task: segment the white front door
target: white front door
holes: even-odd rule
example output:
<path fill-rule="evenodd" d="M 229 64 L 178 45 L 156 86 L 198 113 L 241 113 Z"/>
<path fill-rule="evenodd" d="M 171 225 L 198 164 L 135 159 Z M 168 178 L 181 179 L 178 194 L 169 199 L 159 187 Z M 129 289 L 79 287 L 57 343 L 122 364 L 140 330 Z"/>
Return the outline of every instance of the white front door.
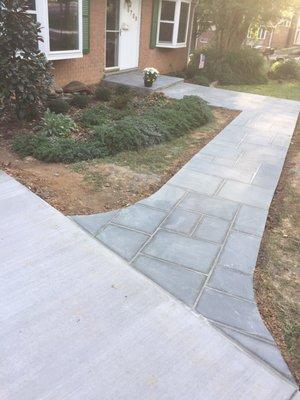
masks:
<path fill-rule="evenodd" d="M 140 33 L 141 4 L 141 0 L 120 0 L 120 27 L 119 50 L 119 66 L 120 70 L 134 68 L 138 67 L 139 55 Z"/>
<path fill-rule="evenodd" d="M 106 68 L 111 69 L 117 69 L 124 70 L 138 67 L 139 53 L 140 31 L 141 0 L 107 0 L 106 38 Z"/>

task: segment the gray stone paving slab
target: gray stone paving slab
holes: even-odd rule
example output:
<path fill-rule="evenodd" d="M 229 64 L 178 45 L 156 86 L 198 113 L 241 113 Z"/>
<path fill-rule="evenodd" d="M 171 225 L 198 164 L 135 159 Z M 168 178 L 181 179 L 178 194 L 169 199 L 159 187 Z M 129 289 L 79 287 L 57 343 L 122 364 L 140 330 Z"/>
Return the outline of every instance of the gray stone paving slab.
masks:
<path fill-rule="evenodd" d="M 214 244 L 182 236 L 178 234 L 160 230 L 154 236 L 151 241 L 147 244 L 143 250 L 143 253 L 171 262 L 176 263 L 194 270 L 205 273 L 209 272 L 213 262 L 217 255 L 219 250 L 219 246 Z"/>
<path fill-rule="evenodd" d="M 260 186 L 266 188 L 273 189 L 277 186 L 279 179 L 281 171 L 281 169 L 276 166 L 270 164 L 264 163 L 260 166 L 260 167 L 252 182 L 252 184 Z"/>
<path fill-rule="evenodd" d="M 267 210 L 262 209 L 245 205 L 242 206 L 233 225 L 234 229 L 247 233 L 255 235 L 262 236 L 263 234 L 268 212 Z"/>
<path fill-rule="evenodd" d="M 208 288 L 206 288 L 203 293 L 196 308 L 199 313 L 212 320 L 235 328 L 240 329 L 251 334 L 256 335 L 269 340 L 274 340 L 265 326 L 261 318 L 255 303 L 236 298 Z"/>
<path fill-rule="evenodd" d="M 127 260 L 131 260 L 144 244 L 148 240 L 149 236 L 139 232 L 134 231 L 121 227 L 113 225 L 109 225 L 97 235 L 97 239 L 98 239 L 103 243 L 113 250 L 118 254 L 123 257 Z"/>
<path fill-rule="evenodd" d="M 12 180 L 15 187 L 8 198 L 2 201 L 0 208 L 0 221 L 5 221 L 5 225 L 0 224 L 1 273 L 6 268 L 6 281 L 0 280 L 1 312 L 5 310 L 5 322 L 0 325 L 0 348 L 1 362 L 6 367 L 1 369 L 1 390 L 5 400 L 37 400 L 41 399 L 100 400 L 122 399 L 126 400 L 155 399 L 189 400 L 193 399 L 254 400 L 289 400 L 296 390 L 295 386 L 269 369 L 231 342 L 200 316 L 195 315 L 165 292 L 138 273 L 123 260 L 82 230 L 73 222 L 16 182 Z M 19 239 L 13 251 L 7 251 L 13 238 Z M 21 200 L 28 196 L 25 209 Z M 6 291 L 8 282 L 11 290 L 8 296 Z"/>
<path fill-rule="evenodd" d="M 222 330 L 249 350 L 253 352 L 259 356 L 263 360 L 268 364 L 272 366 L 281 373 L 288 377 L 289 379 L 293 379 L 287 365 L 283 359 L 279 351 L 276 346 L 266 342 L 258 340 L 254 337 L 243 334 L 234 330 L 222 327 Z"/>
<path fill-rule="evenodd" d="M 264 209 L 268 209 L 272 200 L 273 194 L 273 190 L 263 188 L 253 185 L 242 183 L 236 181 L 228 180 L 221 189 L 218 194 L 218 197 L 246 204 L 247 205 L 259 207 Z"/>
<path fill-rule="evenodd" d="M 229 235 L 218 261 L 219 264 L 230 268 L 235 269 L 248 274 L 252 273 L 255 267 L 259 249 L 260 245 L 260 238 L 236 231 L 232 231 Z"/>
<path fill-rule="evenodd" d="M 84 216 L 76 215 L 71 217 L 74 221 L 80 225 L 89 232 L 93 235 L 94 235 L 104 226 L 113 219 L 114 216 L 116 215 L 117 211 L 113 211 L 111 212 L 103 213 Z"/>
<path fill-rule="evenodd" d="M 204 174 L 186 169 L 182 169 L 168 181 L 170 184 L 194 191 L 202 194 L 211 195 L 215 193 L 217 189 L 220 185 L 223 179 L 210 175 Z"/>
<path fill-rule="evenodd" d="M 163 210 L 168 211 L 185 195 L 185 190 L 180 188 L 174 187 L 166 184 L 153 195 L 147 198 L 140 201 L 139 203 L 146 205 Z"/>
<path fill-rule="evenodd" d="M 163 228 L 176 231 L 177 232 L 189 235 L 195 227 L 197 223 L 201 217 L 199 214 L 197 214 L 178 208 L 176 208 L 168 217 L 164 223 L 162 225 Z"/>
<path fill-rule="evenodd" d="M 193 237 L 198 239 L 202 239 L 219 243 L 223 243 L 230 226 L 229 222 L 219 218 L 205 216 L 199 225 L 194 232 Z"/>
<path fill-rule="evenodd" d="M 166 216 L 166 213 L 162 211 L 153 209 L 143 205 L 136 204 L 132 206 L 125 208 L 118 213 L 113 222 L 127 227 L 142 231 L 146 233 L 153 233 L 163 220 Z"/>
<path fill-rule="evenodd" d="M 254 301 L 253 283 L 253 279 L 252 275 L 245 274 L 235 270 L 233 270 L 223 266 L 217 265 L 214 270 L 207 284 L 209 287 L 220 290 L 230 294 L 236 296 L 252 301 Z"/>
<path fill-rule="evenodd" d="M 231 221 L 236 213 L 238 209 L 238 204 L 232 201 L 220 199 L 213 197 L 203 196 L 195 194 L 190 194 L 180 202 L 179 207 L 189 210 L 197 211 L 201 213 L 206 214 L 213 216 L 222 218 L 226 220 Z"/>
<path fill-rule="evenodd" d="M 193 158 L 193 159 L 186 164 L 183 168 L 191 169 L 203 173 L 216 176 L 225 179 L 231 179 L 240 181 L 246 183 L 250 183 L 252 179 L 255 172 L 255 168 L 251 169 L 248 169 L 227 167 L 223 165 L 221 166 L 214 163 L 214 161 L 210 162 L 206 162 L 206 161 Z"/>
<path fill-rule="evenodd" d="M 226 158 L 231 160 L 235 160 L 240 156 L 241 152 L 241 151 L 235 148 L 230 147 L 226 147 L 216 143 L 209 143 L 209 144 L 205 146 L 202 150 L 203 154 L 219 157 Z"/>
<path fill-rule="evenodd" d="M 205 276 L 186 269 L 178 265 L 144 256 L 140 256 L 134 261 L 133 266 L 176 297 L 191 307 L 193 305 L 205 281 Z"/>

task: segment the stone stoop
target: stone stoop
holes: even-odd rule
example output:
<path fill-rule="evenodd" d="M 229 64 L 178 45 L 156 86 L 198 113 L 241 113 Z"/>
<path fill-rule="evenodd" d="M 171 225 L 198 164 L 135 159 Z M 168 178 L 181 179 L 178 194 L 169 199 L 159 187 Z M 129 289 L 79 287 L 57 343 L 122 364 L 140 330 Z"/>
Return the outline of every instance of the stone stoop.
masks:
<path fill-rule="evenodd" d="M 155 91 L 161 91 L 167 88 L 172 87 L 180 83 L 184 82 L 183 78 L 174 77 L 166 75 L 160 75 L 156 81 L 151 88 L 144 87 L 143 74 L 143 70 L 133 70 L 115 73 L 107 74 L 102 82 L 106 87 L 126 86 L 133 90 L 142 95 L 146 95 Z"/>

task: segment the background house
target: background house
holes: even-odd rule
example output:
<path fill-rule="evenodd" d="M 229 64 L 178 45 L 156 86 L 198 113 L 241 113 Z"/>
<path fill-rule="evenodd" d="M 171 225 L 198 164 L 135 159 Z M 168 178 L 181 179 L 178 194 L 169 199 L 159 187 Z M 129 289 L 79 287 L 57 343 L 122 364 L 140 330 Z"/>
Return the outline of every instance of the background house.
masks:
<path fill-rule="evenodd" d="M 162 73 L 181 70 L 186 66 L 190 36 L 190 26 L 193 19 L 193 6 L 191 0 L 28 0 L 30 14 L 41 23 L 44 42 L 40 44 L 40 48 L 54 64 L 54 72 L 56 84 L 63 85 L 73 80 L 78 80 L 88 84 L 96 83 L 103 77 L 104 73 L 127 70 L 135 68 L 143 68 L 147 66 L 155 67 Z"/>

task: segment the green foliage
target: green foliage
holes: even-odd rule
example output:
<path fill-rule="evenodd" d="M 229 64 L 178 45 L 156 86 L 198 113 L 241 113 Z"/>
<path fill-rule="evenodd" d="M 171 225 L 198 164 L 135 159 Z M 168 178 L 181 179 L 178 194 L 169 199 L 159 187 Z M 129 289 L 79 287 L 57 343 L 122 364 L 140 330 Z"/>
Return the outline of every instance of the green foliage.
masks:
<path fill-rule="evenodd" d="M 14 138 L 12 147 L 14 151 L 18 152 L 21 156 L 25 157 L 30 155 L 37 159 L 49 162 L 73 162 L 77 161 L 103 157 L 107 155 L 105 149 L 96 141 L 77 140 L 73 138 L 57 138 L 59 137 L 50 138 L 40 134 L 19 134 Z"/>
<path fill-rule="evenodd" d="M 58 99 L 52 99 L 47 102 L 47 108 L 52 112 L 59 114 L 66 114 L 69 110 L 70 107 L 68 102 L 62 99 L 56 98 Z"/>
<path fill-rule="evenodd" d="M 110 101 L 111 97 L 111 92 L 108 88 L 100 86 L 98 86 L 95 91 L 95 98 L 98 100 L 108 102 L 106 101 Z"/>
<path fill-rule="evenodd" d="M 34 113 L 39 113 L 44 109 L 50 87 L 52 83 L 51 66 L 44 56 L 38 49 L 38 41 L 42 40 L 40 36 L 41 31 L 40 25 L 33 20 L 32 16 L 26 13 L 27 8 L 25 0 L 0 0 L 0 36 L 1 40 L 0 51 L 0 89 L 4 110 L 11 115 L 15 115 L 20 119 L 28 119 L 32 118 Z"/>
<path fill-rule="evenodd" d="M 262 55 L 257 50 L 247 47 L 243 47 L 237 50 L 232 50 L 225 54 L 221 54 L 215 47 L 211 47 L 202 51 L 206 56 L 205 66 L 202 73 L 211 81 L 219 81 L 219 83 L 224 85 L 237 84 L 244 84 L 265 83 L 267 80 L 266 67 L 266 63 Z M 200 52 L 195 52 L 192 57 L 189 68 L 194 71 L 199 63 Z"/>
<path fill-rule="evenodd" d="M 282 17 L 282 13 L 286 10 L 296 8 L 296 4 L 298 0 L 228 0 L 198 0 L 196 7 L 196 17 L 197 23 L 194 25 L 198 27 L 198 34 L 205 31 L 210 27 L 214 27 L 214 42 L 220 54 L 225 54 L 229 51 L 240 48 L 244 42 L 249 28 L 251 24 L 269 24 L 271 21 L 276 23 Z"/>
<path fill-rule="evenodd" d="M 128 105 L 129 101 L 129 97 L 126 95 L 119 95 L 114 97 L 111 103 L 114 108 L 118 110 L 122 110 Z"/>
<path fill-rule="evenodd" d="M 295 80 L 300 80 L 300 62 L 293 59 L 288 59 L 290 60 L 282 61 L 278 61 L 272 64 L 272 65 L 270 69 L 269 75 L 271 79 Z"/>
<path fill-rule="evenodd" d="M 115 90 L 115 94 L 118 96 L 129 95 L 131 94 L 131 91 L 129 87 L 127 86 L 126 86 L 121 85 L 117 86 Z"/>
<path fill-rule="evenodd" d="M 44 135 L 52 137 L 67 137 L 76 129 L 76 125 L 72 118 L 68 116 L 61 114 L 57 114 L 47 110 L 44 115 L 39 126 L 39 129 Z"/>
<path fill-rule="evenodd" d="M 31 155 L 36 158 L 46 161 L 61 161 L 70 162 L 112 155 L 124 150 L 135 150 L 147 146 L 158 144 L 177 136 L 182 136 L 190 130 L 198 128 L 212 119 L 212 114 L 208 104 L 196 96 L 187 96 L 182 99 L 170 101 L 159 96 L 156 102 L 149 96 L 150 106 L 136 110 L 134 107 L 130 114 L 110 108 L 106 105 L 101 105 L 85 111 L 81 114 L 80 121 L 93 128 L 88 139 L 77 139 L 69 137 L 47 136 L 42 131 L 32 135 L 17 135 L 13 141 L 13 149 L 23 156 Z M 53 114 L 54 118 L 58 116 Z"/>
<path fill-rule="evenodd" d="M 194 82 L 199 85 L 205 86 L 209 86 L 210 82 L 208 78 L 204 75 L 199 74 L 194 77 Z"/>
<path fill-rule="evenodd" d="M 71 105 L 75 106 L 76 107 L 83 109 L 83 108 L 87 107 L 88 104 L 90 100 L 89 96 L 85 94 L 76 94 L 72 97 L 71 101 Z"/>

